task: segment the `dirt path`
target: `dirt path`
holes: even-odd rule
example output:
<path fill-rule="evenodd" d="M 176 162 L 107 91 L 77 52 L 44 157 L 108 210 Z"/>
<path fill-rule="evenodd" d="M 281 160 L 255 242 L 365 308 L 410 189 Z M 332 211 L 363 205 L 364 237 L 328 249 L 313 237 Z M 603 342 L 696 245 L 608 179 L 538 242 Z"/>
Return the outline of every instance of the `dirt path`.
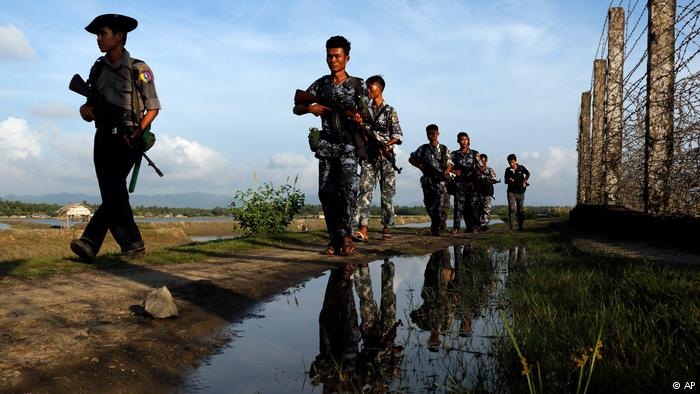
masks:
<path fill-rule="evenodd" d="M 387 255 L 430 252 L 472 237 L 464 234 L 433 237 L 396 233 L 394 240 L 387 242 L 376 241 L 360 245 L 359 253 L 351 258 L 329 257 L 318 254 L 323 245 L 299 245 L 228 254 L 224 257 L 207 257 L 203 262 L 152 266 L 125 265 L 121 268 L 61 275 L 47 279 L 6 280 L 0 288 L 0 392 L 68 393 L 173 392 L 179 387 L 184 376 L 206 356 L 226 342 L 224 326 L 245 317 L 256 304 L 321 273 L 334 264 L 375 260 Z M 169 287 L 181 313 L 178 319 L 155 321 L 141 315 L 141 304 L 149 290 L 164 285 Z"/>
<path fill-rule="evenodd" d="M 675 247 L 649 241 L 629 240 L 619 237 L 615 237 L 602 233 L 595 233 L 575 228 L 566 223 L 557 223 L 556 228 L 569 238 L 576 247 L 580 249 L 635 258 L 640 258 L 650 262 L 662 264 L 677 264 L 700 265 L 700 255 L 689 251 L 682 251 Z"/>

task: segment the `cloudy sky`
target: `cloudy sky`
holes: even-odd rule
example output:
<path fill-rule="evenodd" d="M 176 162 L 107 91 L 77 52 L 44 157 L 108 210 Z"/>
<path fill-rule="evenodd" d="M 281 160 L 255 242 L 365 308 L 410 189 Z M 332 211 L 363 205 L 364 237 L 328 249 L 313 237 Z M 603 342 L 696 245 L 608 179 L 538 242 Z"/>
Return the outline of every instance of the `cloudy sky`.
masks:
<path fill-rule="evenodd" d="M 127 50 L 151 66 L 163 109 L 153 125 L 159 140 L 149 155 L 167 175 L 160 179 L 149 169 L 142 170 L 137 193 L 152 194 L 200 191 L 226 195 L 259 182 L 282 182 L 299 174 L 301 188 L 310 195 L 316 195 L 317 164 L 306 142 L 307 129 L 320 123 L 313 115 L 298 117 L 291 113 L 293 90 L 306 87 L 326 72 L 324 42 L 330 35 L 344 35 L 353 43 L 348 72 L 361 78 L 381 73 L 387 81 L 385 99 L 397 109 L 406 138 L 398 153 L 403 172 L 398 178 L 398 204 L 420 203 L 419 173 L 407 163 L 407 155 L 425 141 L 425 125 L 436 122 L 441 128 L 441 141 L 454 149 L 456 133 L 468 130 L 474 148 L 489 154 L 491 165 L 501 177 L 507 154 L 515 152 L 532 173 L 528 204 L 573 204 L 575 199 L 577 115 L 581 91 L 589 88 L 592 62 L 610 0 L 393 1 L 239 1 L 169 1 L 109 2 L 84 0 L 38 1 L 2 0 L 0 10 L 0 195 L 72 192 L 99 194 L 91 162 L 93 125 L 82 121 L 77 113 L 83 99 L 66 88 L 74 72 L 86 77 L 92 63 L 100 55 L 94 37 L 83 29 L 97 14 L 117 12 L 138 18 L 139 28 L 128 35 Z M 496 203 L 505 204 L 505 187 L 497 184 Z"/>

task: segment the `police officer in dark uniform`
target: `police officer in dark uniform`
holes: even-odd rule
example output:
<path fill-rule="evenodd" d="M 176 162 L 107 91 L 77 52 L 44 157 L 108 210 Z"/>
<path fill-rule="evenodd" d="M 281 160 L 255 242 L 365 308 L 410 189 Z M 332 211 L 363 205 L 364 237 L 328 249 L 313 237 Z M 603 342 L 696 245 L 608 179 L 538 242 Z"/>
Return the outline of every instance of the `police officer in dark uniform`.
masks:
<path fill-rule="evenodd" d="M 95 18 L 85 29 L 96 35 L 99 49 L 105 54 L 96 61 L 90 72 L 88 83 L 91 93 L 86 103 L 80 107 L 81 117 L 88 122 L 94 121 L 96 128 L 93 157 L 102 203 L 89 222 L 80 239 L 71 241 L 71 250 L 82 259 L 89 262 L 94 261 L 109 229 L 125 257 L 142 257 L 145 253 L 145 247 L 130 206 L 126 178 L 141 154 L 139 146 L 143 132 L 155 118 L 160 108 L 151 70 L 144 62 L 133 58 L 125 48 L 128 33 L 137 27 L 137 21 L 127 16 L 116 14 L 105 14 Z"/>

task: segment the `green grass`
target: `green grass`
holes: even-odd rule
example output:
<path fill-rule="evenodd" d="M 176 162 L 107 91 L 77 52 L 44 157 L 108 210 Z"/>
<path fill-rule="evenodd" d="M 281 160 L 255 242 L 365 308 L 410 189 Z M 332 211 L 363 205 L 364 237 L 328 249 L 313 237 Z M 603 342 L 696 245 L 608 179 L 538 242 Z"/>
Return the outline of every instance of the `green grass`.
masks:
<path fill-rule="evenodd" d="M 555 231 L 541 229 L 530 232 L 503 235 L 490 233 L 489 242 L 501 247 L 526 246 L 526 264 L 510 266 L 506 301 L 512 310 L 513 334 L 530 365 L 540 364 L 545 392 L 575 392 L 579 371 L 572 359 L 596 344 L 598 331 L 602 325 L 603 358 L 596 362 L 588 392 L 653 392 L 668 391 L 674 381 L 693 379 L 697 375 L 700 344 L 700 272 L 696 267 L 680 266 L 656 266 L 641 260 L 580 251 Z M 506 382 L 523 382 L 522 389 L 528 386 L 521 374 L 522 366 L 509 339 L 500 343 Z"/>
<path fill-rule="evenodd" d="M 240 252 L 258 249 L 281 247 L 288 245 L 294 245 L 317 244 L 325 241 L 327 236 L 326 231 L 312 231 L 304 233 L 287 233 L 276 235 L 211 241 L 204 243 L 193 243 L 165 248 L 151 251 L 143 258 L 135 261 L 126 261 L 121 259 L 118 254 L 109 254 L 99 255 L 95 262 L 91 264 L 80 262 L 73 258 L 57 257 L 46 257 L 8 260 L 0 262 L 0 280 L 5 277 L 24 278 L 30 278 L 47 277 L 55 274 L 75 272 L 84 270 L 126 267 L 136 265 L 155 265 L 184 263 L 201 261 L 211 258 L 226 258 Z"/>

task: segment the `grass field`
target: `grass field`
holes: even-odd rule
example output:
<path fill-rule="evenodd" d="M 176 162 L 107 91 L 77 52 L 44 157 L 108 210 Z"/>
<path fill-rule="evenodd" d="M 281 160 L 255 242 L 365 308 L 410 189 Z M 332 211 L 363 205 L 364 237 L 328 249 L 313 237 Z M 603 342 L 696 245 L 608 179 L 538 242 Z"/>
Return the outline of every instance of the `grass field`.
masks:
<path fill-rule="evenodd" d="M 493 234 L 489 243 L 503 247 L 526 246 L 526 263 L 510 267 L 505 303 L 511 308 L 514 335 L 536 378 L 538 374 L 534 369 L 537 364 L 540 368 L 544 392 L 576 392 L 580 370 L 574 362 L 595 345 L 599 331 L 602 326 L 602 359 L 596 361 L 589 392 L 630 393 L 671 391 L 672 382 L 697 379 L 700 344 L 700 272 L 696 266 L 656 266 L 640 260 L 581 251 L 555 231 L 544 230 L 506 235 Z M 500 350 L 506 381 L 522 381 L 523 392 L 528 390 L 525 378 L 521 373 L 523 368 L 511 341 L 507 339 L 502 342 Z"/>

